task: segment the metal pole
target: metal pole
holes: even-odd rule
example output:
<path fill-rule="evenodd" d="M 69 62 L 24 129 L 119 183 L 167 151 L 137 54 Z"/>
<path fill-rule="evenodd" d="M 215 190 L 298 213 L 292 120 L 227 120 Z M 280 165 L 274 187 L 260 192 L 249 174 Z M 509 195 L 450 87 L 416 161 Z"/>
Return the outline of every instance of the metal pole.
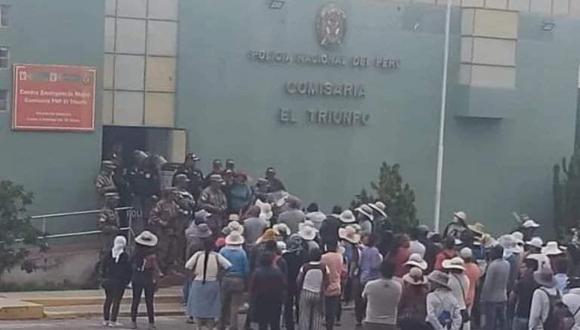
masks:
<path fill-rule="evenodd" d="M 437 162 L 436 185 L 435 203 L 434 226 L 434 231 L 439 232 L 440 226 L 442 183 L 443 169 L 444 147 L 445 119 L 446 117 L 446 106 L 447 90 L 448 70 L 449 54 L 450 32 L 451 6 L 451 0 L 447 0 L 445 28 L 444 54 L 442 86 L 441 93 L 441 100 L 438 147 Z"/>

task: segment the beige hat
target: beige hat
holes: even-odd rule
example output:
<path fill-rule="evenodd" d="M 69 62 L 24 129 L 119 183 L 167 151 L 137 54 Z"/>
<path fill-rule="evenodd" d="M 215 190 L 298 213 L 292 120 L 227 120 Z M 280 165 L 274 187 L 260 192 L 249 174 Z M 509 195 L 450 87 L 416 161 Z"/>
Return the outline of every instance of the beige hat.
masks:
<path fill-rule="evenodd" d="M 372 208 L 372 209 L 380 214 L 384 217 L 388 216 L 387 215 L 384 210 L 385 210 L 385 204 L 379 201 L 375 202 L 377 203 L 369 203 L 368 206 Z"/>
<path fill-rule="evenodd" d="M 229 221 L 240 221 L 240 218 L 238 214 L 230 214 L 228 218 Z"/>
<path fill-rule="evenodd" d="M 434 270 L 434 271 L 430 273 L 427 277 L 428 281 L 438 284 L 444 287 L 449 288 L 448 281 L 449 283 L 449 275 L 445 273 L 438 270 Z"/>
<path fill-rule="evenodd" d="M 299 229 L 298 235 L 302 238 L 307 241 L 311 241 L 315 239 L 317 235 L 317 230 L 313 226 L 303 225 L 305 226 L 301 226 L 300 231 Z"/>
<path fill-rule="evenodd" d="M 459 257 L 454 257 L 454 258 L 446 260 L 445 259 L 442 263 L 443 269 L 448 270 L 459 270 L 464 271 L 465 269 L 465 263 L 463 259 Z"/>
<path fill-rule="evenodd" d="M 371 207 L 369 205 L 365 204 L 364 204 L 354 210 L 362 214 L 370 220 L 372 221 L 374 219 L 373 215 L 373 211 Z"/>
<path fill-rule="evenodd" d="M 526 242 L 526 246 L 527 245 L 538 248 L 542 248 L 543 244 L 543 240 L 539 237 L 533 237 L 530 241 Z"/>
<path fill-rule="evenodd" d="M 464 247 L 464 248 L 460 250 L 460 254 L 461 258 L 466 259 L 471 259 L 473 256 L 473 252 L 470 248 L 466 247 Z"/>
<path fill-rule="evenodd" d="M 241 234 L 243 234 L 244 230 L 244 227 L 237 221 L 230 221 L 227 226 L 228 229 L 229 227 L 230 232 L 237 232 Z"/>
<path fill-rule="evenodd" d="M 542 254 L 549 256 L 559 255 L 565 252 L 559 248 L 559 247 L 558 243 L 555 241 L 551 241 L 547 242 L 545 247 L 542 248 Z"/>
<path fill-rule="evenodd" d="M 412 253 L 409 257 L 405 265 L 417 267 L 423 271 L 427 269 L 428 265 L 426 261 L 422 258 L 420 254 L 416 253 Z"/>
<path fill-rule="evenodd" d="M 525 228 L 538 228 L 541 226 L 538 223 L 531 219 L 529 219 L 525 221 L 522 226 Z"/>
<path fill-rule="evenodd" d="M 354 216 L 354 215 L 351 210 L 346 210 L 342 212 L 339 217 L 340 221 L 344 223 L 352 223 L 356 221 L 356 219 Z"/>
<path fill-rule="evenodd" d="M 361 236 L 357 233 L 356 229 L 351 226 L 347 226 L 346 228 L 340 228 L 338 232 L 340 238 L 354 244 L 358 244 L 360 241 Z"/>
<path fill-rule="evenodd" d="M 414 267 L 410 269 L 409 273 L 405 274 L 402 279 L 403 281 L 408 283 L 412 285 L 423 285 L 427 283 L 427 279 L 424 277 L 423 272 L 420 268 Z"/>
<path fill-rule="evenodd" d="M 135 242 L 140 245 L 151 247 L 155 247 L 158 243 L 158 239 L 156 235 L 155 235 L 149 231 L 143 231 L 135 238 Z"/>
<path fill-rule="evenodd" d="M 279 235 L 284 235 L 289 236 L 291 233 L 291 231 L 289 227 L 284 223 L 280 223 L 273 225 L 273 227 L 272 227 L 278 234 Z"/>
<path fill-rule="evenodd" d="M 245 241 L 243 236 L 242 236 L 240 232 L 236 231 L 232 231 L 227 237 L 226 235 L 225 241 L 227 245 L 240 245 L 244 244 Z"/>
<path fill-rule="evenodd" d="M 543 267 L 533 273 L 534 280 L 539 284 L 543 286 L 548 288 L 552 288 L 556 286 L 557 282 L 551 269 L 550 269 L 546 267 Z"/>
<path fill-rule="evenodd" d="M 465 212 L 463 211 L 459 211 L 454 213 L 454 217 L 455 217 L 464 221 L 468 220 L 467 219 L 467 216 Z"/>

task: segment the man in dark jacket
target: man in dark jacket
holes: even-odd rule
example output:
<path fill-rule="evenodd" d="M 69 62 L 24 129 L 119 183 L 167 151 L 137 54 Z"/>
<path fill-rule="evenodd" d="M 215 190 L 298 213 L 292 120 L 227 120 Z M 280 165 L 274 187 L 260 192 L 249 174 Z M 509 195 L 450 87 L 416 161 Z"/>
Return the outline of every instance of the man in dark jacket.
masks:
<path fill-rule="evenodd" d="M 326 246 L 331 243 L 337 243 L 339 239 L 338 235 L 338 231 L 341 225 L 340 216 L 341 212 L 335 213 L 335 211 L 340 211 L 342 208 L 334 206 L 333 210 L 333 214 L 328 215 L 321 225 L 319 232 L 321 243 L 321 250 L 326 251 Z"/>

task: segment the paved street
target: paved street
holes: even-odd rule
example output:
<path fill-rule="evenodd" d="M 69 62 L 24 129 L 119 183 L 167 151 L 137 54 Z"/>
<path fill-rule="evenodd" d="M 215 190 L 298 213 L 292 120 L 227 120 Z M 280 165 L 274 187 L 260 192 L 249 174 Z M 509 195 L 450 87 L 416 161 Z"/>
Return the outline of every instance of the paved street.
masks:
<path fill-rule="evenodd" d="M 0 329 L 27 329 L 50 330 L 73 329 L 102 329 L 101 323 L 101 319 L 75 319 L 73 320 L 56 320 L 34 321 L 0 321 Z M 159 330 L 177 330 L 194 329 L 193 325 L 184 323 L 184 317 L 157 317 L 157 326 Z M 352 311 L 346 311 L 342 322 L 341 327 L 336 327 L 337 330 L 351 330 L 355 329 L 355 324 Z M 146 318 L 140 318 L 139 329 L 147 329 L 147 323 Z M 128 326 L 129 322 L 126 318 L 119 321 Z M 253 329 L 257 329 L 256 325 Z"/>

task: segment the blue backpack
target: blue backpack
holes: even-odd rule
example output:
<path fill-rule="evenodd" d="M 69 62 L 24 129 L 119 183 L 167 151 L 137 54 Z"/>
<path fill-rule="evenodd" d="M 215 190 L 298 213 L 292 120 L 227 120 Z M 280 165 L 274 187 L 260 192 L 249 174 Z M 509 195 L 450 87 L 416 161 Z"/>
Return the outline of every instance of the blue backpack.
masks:
<path fill-rule="evenodd" d="M 452 324 L 453 322 L 451 314 L 451 311 L 443 310 L 437 316 L 439 323 L 446 329 L 451 329 Z M 436 297 L 441 301 L 441 305 L 443 302 L 439 296 Z"/>

